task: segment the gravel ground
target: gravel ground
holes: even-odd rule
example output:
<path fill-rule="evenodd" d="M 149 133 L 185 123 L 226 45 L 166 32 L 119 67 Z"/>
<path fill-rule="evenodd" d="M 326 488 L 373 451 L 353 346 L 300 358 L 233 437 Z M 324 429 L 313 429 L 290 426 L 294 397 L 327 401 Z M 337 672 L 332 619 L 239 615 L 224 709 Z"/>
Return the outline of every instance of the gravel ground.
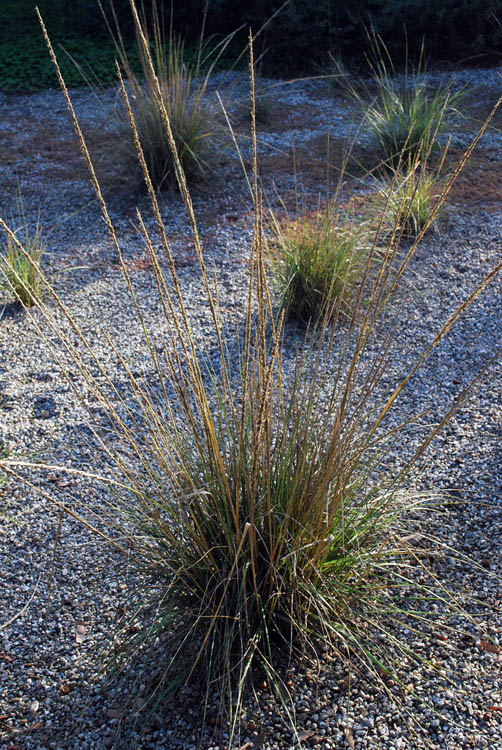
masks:
<path fill-rule="evenodd" d="M 238 747 L 249 750 L 298 747 L 412 750 L 417 748 L 502 750 L 502 595 L 500 546 L 502 513 L 502 416 L 501 399 L 502 367 L 499 359 L 491 366 L 450 423 L 422 456 L 423 487 L 448 491 L 450 501 L 430 521 L 430 530 L 447 546 L 475 562 L 459 563 L 448 552 L 433 564 L 437 578 L 453 586 L 477 625 L 468 639 L 439 630 L 399 634 L 439 667 L 434 680 L 404 662 L 402 678 L 423 701 L 399 697 L 398 686 L 388 685 L 388 693 L 324 653 L 317 672 L 300 662 L 290 671 L 298 735 L 292 736 L 273 697 L 264 686 L 247 710 Z M 11 479 L 0 487 L 0 750 L 47 748 L 201 748 L 216 750 L 226 747 L 225 730 L 216 723 L 199 736 L 200 698 L 195 688 L 183 688 L 149 730 L 141 731 L 141 689 L 126 672 L 123 682 L 109 685 L 97 671 L 100 654 L 137 581 L 134 571 L 84 527 L 58 511 L 37 491 Z M 17 184 L 23 196 L 28 221 L 40 217 L 48 231 L 45 267 L 58 293 L 95 348 L 117 388 L 126 388 L 124 377 L 103 337 L 106 330 L 145 383 L 153 374 L 127 293 L 76 146 L 60 92 L 51 91 L 29 96 L 0 95 L 0 215 L 9 217 Z M 0 320 L 0 439 L 16 453 L 91 470 L 99 460 L 88 425 L 88 415 L 71 388 L 79 376 L 36 309 L 31 315 L 7 304 Z M 502 243 L 502 196 L 487 187 L 485 204 L 471 207 L 468 196 L 456 200 L 439 232 L 424 239 L 410 270 L 396 342 L 381 388 L 393 388 L 448 315 L 500 259 Z M 409 451 L 419 443 L 425 425 L 437 422 L 502 342 L 502 289 L 499 277 L 493 281 L 420 370 L 403 393 L 398 416 L 428 410 L 421 424 L 408 437 Z M 229 331 L 241 320 L 250 240 L 249 203 L 239 164 L 230 151 L 222 154 L 219 175 L 193 195 L 208 264 L 217 271 L 221 284 L 221 307 Z M 292 141 L 314 152 L 316 139 L 327 134 L 335 140 L 354 132 L 358 114 L 340 92 L 333 99 L 324 80 L 289 83 L 265 82 L 274 100 L 274 116 L 260 128 L 260 155 L 265 159 L 290 150 Z M 176 196 L 163 196 L 161 208 L 199 348 L 212 355 L 215 337 L 203 298 L 184 209 Z M 164 333 L 152 276 L 135 224 L 135 197 L 126 194 L 120 176 L 106 184 L 112 215 L 121 236 L 122 249 L 151 328 L 160 339 Z M 71 95 L 102 171 L 113 166 L 115 91 L 100 99 L 81 89 Z M 32 481 L 57 498 L 98 510 L 103 499 L 97 488 L 54 469 Z M 484 104 L 496 98 L 501 70 L 457 72 L 455 82 L 472 88 Z M 480 161 L 486 153 L 499 171 L 502 165 L 500 132 L 491 130 L 477 150 Z M 293 179 L 269 169 L 264 187 Z M 149 228 L 155 229 L 144 197 L 137 197 Z M 453 133 L 460 144 L 470 137 L 469 125 Z M 249 158 L 249 142 L 240 138 L 244 159 Z M 60 311 L 48 303 L 60 325 L 66 326 Z M 100 137 L 108 143 L 108 152 L 99 151 Z M 370 138 L 361 131 L 357 137 L 364 146 Z M 39 337 L 38 327 L 47 332 L 48 340 Z M 61 373 L 66 363 L 70 381 Z M 397 467 L 405 454 L 395 456 Z"/>

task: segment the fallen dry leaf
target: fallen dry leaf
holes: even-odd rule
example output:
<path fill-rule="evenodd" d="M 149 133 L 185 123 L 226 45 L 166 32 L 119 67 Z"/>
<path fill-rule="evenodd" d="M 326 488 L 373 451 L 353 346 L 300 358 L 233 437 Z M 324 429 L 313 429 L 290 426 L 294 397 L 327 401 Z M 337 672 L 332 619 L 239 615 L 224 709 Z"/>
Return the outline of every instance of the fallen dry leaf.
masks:
<path fill-rule="evenodd" d="M 484 650 L 489 653 L 497 654 L 502 652 L 502 648 L 499 646 L 491 642 L 492 641 L 481 640 L 480 643 L 480 647 Z"/>
<path fill-rule="evenodd" d="M 4 653 L 0 653 L 0 659 L 1 659 L 8 662 L 12 662 L 13 660 L 13 658 L 8 655 Z"/>
<path fill-rule="evenodd" d="M 344 731 L 347 742 L 352 750 L 354 750 L 355 746 L 355 743 L 352 731 L 349 727 L 346 727 Z"/>
<path fill-rule="evenodd" d="M 7 746 L 7 750 L 22 750 L 21 746 L 16 744 L 12 744 L 12 743 Z"/>
<path fill-rule="evenodd" d="M 70 687 L 68 684 L 64 683 L 63 683 L 60 688 L 61 693 L 65 694 L 65 695 L 70 693 Z"/>

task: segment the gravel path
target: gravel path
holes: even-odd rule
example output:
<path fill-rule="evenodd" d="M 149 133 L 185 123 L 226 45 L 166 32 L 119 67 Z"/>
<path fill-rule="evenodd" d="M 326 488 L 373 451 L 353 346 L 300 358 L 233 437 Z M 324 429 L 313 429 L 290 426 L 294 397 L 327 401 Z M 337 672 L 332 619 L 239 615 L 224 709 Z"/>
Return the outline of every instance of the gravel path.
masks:
<path fill-rule="evenodd" d="M 455 585 L 478 626 L 471 638 L 409 632 L 406 638 L 439 666 L 436 680 L 424 680 L 420 672 L 403 663 L 403 678 L 424 700 L 400 699 L 397 686 L 389 686 L 389 694 L 325 655 L 316 674 L 305 664 L 295 664 L 291 680 L 299 736 L 293 737 L 266 686 L 248 707 L 239 746 L 249 750 L 303 747 L 385 750 L 502 748 L 502 565 L 501 554 L 502 492 L 502 364 L 492 364 L 470 397 L 422 458 L 423 486 L 447 491 L 457 499 L 431 519 L 431 531 L 447 545 L 476 562 L 457 563 L 448 555 L 434 563 L 439 579 Z M 141 690 L 126 673 L 123 683 L 108 685 L 96 668 L 107 639 L 137 580 L 120 556 L 30 488 L 11 480 L 0 486 L 0 750 L 33 750 L 40 748 L 196 748 L 224 750 L 225 730 L 216 724 L 200 737 L 197 732 L 201 698 L 193 688 L 182 689 L 152 728 L 141 732 Z M 30 96 L 0 95 L 0 215 L 9 217 L 17 184 L 23 196 L 27 220 L 40 218 L 49 231 L 44 264 L 59 294 L 92 343 L 118 389 L 125 388 L 124 377 L 103 337 L 104 329 L 146 382 L 153 374 L 126 290 L 77 149 L 60 92 L 50 91 Z M 57 359 L 36 330 L 45 327 L 39 310 L 28 314 L 8 304 L 0 317 L 0 440 L 18 454 L 43 457 L 52 463 L 95 468 L 96 454 L 87 416 L 60 368 L 67 360 L 52 333 L 48 334 Z M 457 197 L 439 233 L 425 238 L 413 263 L 395 348 L 382 386 L 392 388 L 448 315 L 500 259 L 502 244 L 502 195 L 487 187 L 485 203 L 472 209 L 467 196 Z M 495 279 L 409 384 L 402 397 L 399 415 L 428 410 L 422 425 L 436 422 L 502 343 L 502 281 Z M 250 239 L 249 202 L 238 162 L 231 152 L 223 153 L 218 177 L 193 194 L 206 256 L 221 278 L 221 307 L 230 331 L 242 317 Z M 267 168 L 266 159 L 290 151 L 292 142 L 315 154 L 317 139 L 328 134 L 334 141 L 354 131 L 355 109 L 340 93 L 333 98 L 323 80 L 269 86 L 276 104 L 270 122 L 260 129 L 260 151 L 265 168 L 265 187 L 292 180 Z M 200 349 L 211 355 L 215 343 L 208 311 L 204 305 L 184 209 L 176 196 L 163 196 L 162 212 Z M 135 203 L 116 175 L 106 186 L 125 257 L 152 329 L 159 338 L 164 334 L 152 276 L 135 224 Z M 85 91 L 74 91 L 73 99 L 101 171 L 113 166 L 115 92 L 100 100 Z M 57 497 L 98 509 L 101 499 L 98 489 L 55 470 L 32 481 Z M 470 85 L 486 106 L 498 95 L 501 70 L 458 72 L 456 81 Z M 493 128 L 477 149 L 481 164 L 486 154 L 495 170 L 502 169 L 502 136 Z M 453 133 L 461 145 L 470 137 L 470 124 Z M 423 434 L 421 426 L 409 436 L 410 451 Z M 140 195 L 139 204 L 151 228 L 147 202 Z M 249 143 L 241 138 L 244 158 L 249 158 Z M 76 383 L 79 377 L 70 361 L 66 363 Z M 51 305 L 57 320 L 65 326 L 60 312 Z M 359 134 L 360 144 L 367 145 L 368 136 Z"/>

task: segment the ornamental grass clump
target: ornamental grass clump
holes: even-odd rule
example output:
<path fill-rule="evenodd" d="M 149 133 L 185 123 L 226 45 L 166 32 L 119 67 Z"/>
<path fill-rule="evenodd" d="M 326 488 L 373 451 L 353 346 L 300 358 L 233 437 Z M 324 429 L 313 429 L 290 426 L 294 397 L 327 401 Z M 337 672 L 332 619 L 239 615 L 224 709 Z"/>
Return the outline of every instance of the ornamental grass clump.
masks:
<path fill-rule="evenodd" d="M 271 91 L 271 87 L 261 86 L 256 92 L 256 96 L 254 106 L 256 124 L 263 126 L 270 124 L 276 110 L 276 102 Z M 236 112 L 238 119 L 243 119 L 249 122 L 251 117 L 251 102 L 248 92 L 244 97 L 238 98 L 229 106 Z M 235 97 L 234 91 L 230 88 L 230 96 Z"/>
<path fill-rule="evenodd" d="M 442 211 L 435 214 L 434 223 L 429 221 L 435 206 L 441 195 L 441 179 L 438 175 L 440 171 L 431 171 L 419 164 L 409 169 L 397 169 L 390 180 L 384 180 L 376 183 L 376 199 L 373 203 L 373 208 L 376 209 L 377 221 L 383 210 L 385 212 L 390 232 L 397 232 L 401 237 L 412 238 L 418 236 L 425 227 L 432 228 L 440 217 Z"/>
<path fill-rule="evenodd" d="M 127 83 L 137 128 L 152 183 L 156 190 L 177 188 L 175 164 L 164 129 L 160 103 L 156 96 L 157 83 L 162 97 L 162 105 L 168 113 L 179 159 L 189 184 L 193 185 L 205 179 L 212 169 L 218 136 L 218 126 L 214 109 L 209 100 L 207 90 L 210 74 L 231 38 L 225 39 L 215 50 L 208 51 L 201 37 L 196 54 L 188 59 L 182 41 L 172 30 L 165 34 L 161 17 L 154 2 L 152 7 L 150 31 L 143 17 L 143 25 L 153 66 L 150 66 L 139 39 L 137 43 L 141 75 L 137 74 L 129 58 L 117 18 L 114 12 L 115 29 L 108 25 L 109 31 L 114 41 L 118 59 Z M 121 151 L 125 158 L 125 165 L 137 182 L 144 184 L 144 177 L 131 136 L 126 111 L 119 107 L 118 113 L 122 126 L 123 143 Z"/>
<path fill-rule="evenodd" d="M 5 240 L 0 246 L 0 287 L 15 297 L 16 301 L 27 308 L 39 303 L 42 294 L 43 284 L 40 272 L 40 265 L 44 252 L 44 243 L 42 235 L 42 230 L 39 220 L 33 227 L 27 223 L 22 200 L 18 195 L 18 205 L 17 220 L 22 223 L 15 231 L 5 236 Z"/>
<path fill-rule="evenodd" d="M 403 76 L 397 76 L 392 61 L 386 48 L 382 41 L 375 38 L 373 42 L 373 82 L 376 92 L 372 97 L 369 92 L 364 95 L 352 88 L 351 93 L 363 107 L 367 123 L 382 151 L 387 164 L 392 167 L 404 163 L 413 167 L 418 161 L 423 161 L 438 147 L 438 138 L 445 129 L 448 117 L 457 113 L 456 107 L 461 97 L 461 92 L 452 92 L 450 85 L 440 85 L 434 88 L 427 84 L 426 73 L 423 63 L 423 47 L 417 71 L 410 72 L 407 62 Z"/>
<path fill-rule="evenodd" d="M 288 319 L 294 319 L 307 324 L 316 323 L 326 317 L 334 317 L 338 309 L 349 315 L 350 300 L 358 273 L 362 271 L 370 242 L 364 225 L 356 225 L 352 219 L 340 215 L 332 203 L 323 208 L 292 221 L 289 217 L 283 222 L 272 214 L 271 238 L 268 244 L 268 252 L 271 262 L 272 270 L 280 301 L 280 307 Z"/>
<path fill-rule="evenodd" d="M 285 344 L 288 333 L 284 312 L 277 317 L 268 283 L 263 236 L 262 198 L 258 187 L 255 118 L 252 109 L 254 229 L 241 330 L 232 339 L 225 327 L 216 284 L 207 268 L 185 176 L 160 85 L 153 75 L 154 63 L 134 2 L 130 4 L 148 65 L 180 189 L 185 202 L 199 264 L 201 286 L 218 356 L 210 361 L 199 353 L 182 282 L 178 275 L 139 136 L 133 103 L 123 83 L 122 92 L 162 247 L 158 253 L 140 211 L 136 214 L 150 258 L 166 336 L 160 341 L 158 325 L 151 331 L 98 183 L 88 151 L 47 36 L 44 32 L 144 339 L 152 376 L 140 382 L 133 366 L 107 336 L 130 390 L 127 396 L 53 289 L 53 304 L 40 308 L 48 346 L 53 349 L 56 336 L 71 361 L 71 383 L 80 371 L 84 405 L 89 392 L 109 416 L 107 435 L 96 429 L 94 436 L 112 470 L 104 476 L 72 466 L 64 469 L 85 481 L 99 481 L 112 492 L 94 508 L 87 500 L 81 511 L 58 503 L 124 554 L 128 565 L 134 564 L 143 577 L 133 613 L 134 627 L 123 627 L 122 656 L 131 660 L 138 654 L 150 670 L 138 674 L 138 684 L 155 684 L 143 713 L 184 682 L 196 678 L 204 690 L 202 716 L 217 693 L 216 707 L 229 722 L 230 747 L 248 689 L 265 676 L 281 702 L 295 734 L 294 704 L 281 670 L 297 654 L 315 655 L 326 648 L 383 685 L 382 675 L 399 674 L 403 664 L 428 666 L 396 633 L 391 620 L 406 626 L 439 616 L 447 594 L 426 568 L 432 542 L 420 543 L 420 513 L 430 506 L 429 497 L 407 491 L 408 473 L 450 414 L 435 428 L 394 474 L 385 461 L 402 431 L 386 421 L 403 389 L 467 306 L 501 267 L 502 261 L 449 318 L 407 374 L 390 389 L 378 390 L 387 365 L 388 341 L 378 348 L 377 325 L 416 250 L 416 241 L 402 258 L 391 240 L 374 270 L 376 239 L 369 246 L 359 275 L 348 325 L 337 330 L 331 315 L 321 318 L 312 337 L 305 337 L 295 353 Z M 1 463 L 6 472 L 19 475 L 48 469 L 38 464 L 8 459 Z M 425 612 L 420 600 L 437 603 L 437 611 Z M 424 581 L 418 585 L 412 573 L 418 562 Z M 251 101 L 255 101 L 251 46 Z M 449 181 L 429 220 L 453 183 Z"/>
<path fill-rule="evenodd" d="M 389 207 L 392 223 L 398 227 L 406 236 L 417 236 L 423 228 L 428 225 L 430 216 L 434 206 L 434 202 L 438 199 L 440 193 L 437 178 L 425 169 L 415 168 L 404 174 L 400 173 L 396 174 L 395 186 L 390 196 Z"/>
<path fill-rule="evenodd" d="M 354 76 L 350 71 L 340 53 L 334 53 L 329 51 L 326 63 L 318 68 L 320 73 L 325 76 L 333 92 L 342 91 L 354 85 Z"/>

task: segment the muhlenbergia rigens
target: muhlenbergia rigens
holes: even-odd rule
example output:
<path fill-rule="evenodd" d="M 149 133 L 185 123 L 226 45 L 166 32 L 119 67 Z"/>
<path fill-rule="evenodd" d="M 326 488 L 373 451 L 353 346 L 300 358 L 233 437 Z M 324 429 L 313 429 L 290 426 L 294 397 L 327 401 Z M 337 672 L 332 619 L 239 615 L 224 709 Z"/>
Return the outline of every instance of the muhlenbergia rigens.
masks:
<path fill-rule="evenodd" d="M 424 513 L 432 507 L 432 493 L 414 493 L 409 486 L 414 464 L 461 402 L 457 402 L 395 473 L 386 470 L 386 456 L 397 449 L 415 415 L 404 414 L 392 421 L 402 391 L 435 347 L 502 266 L 502 260 L 450 316 L 416 362 L 389 393 L 380 387 L 392 341 L 379 328 L 419 243 L 485 128 L 485 124 L 446 185 L 415 241 L 403 252 L 396 232 L 382 234 L 383 219 L 369 243 L 351 297 L 350 316 L 337 297 L 291 351 L 284 314 L 277 314 L 264 250 L 262 197 L 258 177 L 254 105 L 252 111 L 254 237 L 249 256 L 241 330 L 229 337 L 219 302 L 218 283 L 207 268 L 193 208 L 145 30 L 132 0 L 131 7 L 155 102 L 172 152 L 175 174 L 183 197 L 199 265 L 200 280 L 218 354 L 210 363 L 200 352 L 145 157 L 128 90 L 121 78 L 121 90 L 162 248 L 158 250 L 139 209 L 136 216 L 150 259 L 164 330 L 161 347 L 134 286 L 45 27 L 41 24 L 128 290 L 127 305 L 133 306 L 149 363 L 149 379 L 140 382 L 132 362 L 106 337 L 128 384 L 127 396 L 116 384 L 56 289 L 44 278 L 53 299 L 31 316 L 57 357 L 59 347 L 80 376 L 82 404 L 87 404 L 86 390 L 106 413 L 110 424 L 106 438 L 97 430 L 93 436 L 112 472 L 62 467 L 70 475 L 101 484 L 110 492 L 100 506 L 69 507 L 43 487 L 46 497 L 79 519 L 136 565 L 142 582 L 134 613 L 141 627 L 122 630 L 121 657 L 144 664 L 138 680 L 145 681 L 145 665 L 151 664 L 151 690 L 145 713 L 185 680 L 198 681 L 209 704 L 215 691 L 231 736 L 238 734 L 240 709 L 263 676 L 276 692 L 287 721 L 295 731 L 294 704 L 284 677 L 284 668 L 300 654 L 312 659 L 327 649 L 382 684 L 392 674 L 400 684 L 402 665 L 419 663 L 433 675 L 437 667 L 426 663 L 397 635 L 396 622 L 412 628 L 460 608 L 426 565 L 433 539 L 420 536 Z M 31 482 L 34 473 L 46 471 L 49 465 L 7 458 L 1 462 L 6 472 Z M 22 252 L 22 244 L 1 219 L 0 226 Z M 253 53 L 250 39 L 251 101 L 254 97 Z M 432 599 L 438 606 L 436 613 L 420 603 Z"/>

